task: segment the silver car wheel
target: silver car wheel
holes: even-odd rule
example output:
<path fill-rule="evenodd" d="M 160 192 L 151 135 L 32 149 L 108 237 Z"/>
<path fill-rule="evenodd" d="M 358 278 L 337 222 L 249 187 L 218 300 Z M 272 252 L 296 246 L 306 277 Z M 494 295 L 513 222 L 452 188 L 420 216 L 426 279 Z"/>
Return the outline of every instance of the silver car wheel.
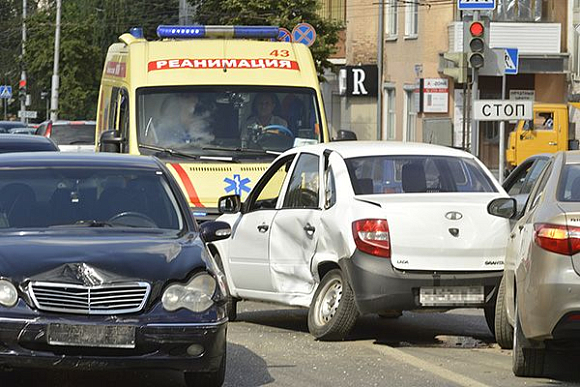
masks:
<path fill-rule="evenodd" d="M 315 315 L 316 323 L 321 326 L 327 324 L 335 315 L 339 306 L 342 295 L 342 282 L 338 279 L 334 279 L 326 283 L 320 294 L 318 302 L 317 302 Z"/>

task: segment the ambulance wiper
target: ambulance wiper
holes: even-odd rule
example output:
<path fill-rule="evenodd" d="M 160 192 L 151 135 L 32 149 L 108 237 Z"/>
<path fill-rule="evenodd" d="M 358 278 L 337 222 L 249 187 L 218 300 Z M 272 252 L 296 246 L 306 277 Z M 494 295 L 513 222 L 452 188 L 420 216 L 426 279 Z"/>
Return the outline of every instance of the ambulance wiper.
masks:
<path fill-rule="evenodd" d="M 156 156 L 160 156 L 163 154 L 167 154 L 171 156 L 177 156 L 186 158 L 195 159 L 195 160 L 199 159 L 199 156 L 178 151 L 175 150 L 171 148 L 167 148 L 161 147 L 145 144 L 139 144 L 138 147 L 141 148 L 150 150 L 158 152 L 154 155 Z"/>
<path fill-rule="evenodd" d="M 167 154 L 171 156 L 176 156 L 198 160 L 204 160 L 226 162 L 239 162 L 232 157 L 227 156 L 227 157 L 216 156 L 196 155 L 177 151 L 171 148 L 166 148 L 145 144 L 139 144 L 140 148 L 152 150 L 157 152 L 155 156 L 159 157 L 163 154 Z"/>
<path fill-rule="evenodd" d="M 208 150 L 225 151 L 245 153 L 262 154 L 270 155 L 275 156 L 282 154 L 282 152 L 267 150 L 244 148 L 236 147 L 238 148 L 218 147 L 203 147 L 202 150 Z"/>

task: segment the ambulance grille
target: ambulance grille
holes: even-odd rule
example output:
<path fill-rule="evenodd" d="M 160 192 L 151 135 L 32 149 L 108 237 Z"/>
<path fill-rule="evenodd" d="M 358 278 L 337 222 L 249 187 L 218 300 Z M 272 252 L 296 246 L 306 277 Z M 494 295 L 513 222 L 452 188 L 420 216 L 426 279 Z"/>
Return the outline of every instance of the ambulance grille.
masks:
<path fill-rule="evenodd" d="M 229 167 L 205 167 L 202 166 L 198 167 L 189 167 L 189 170 L 193 172 L 231 172 L 233 168 Z"/>
<path fill-rule="evenodd" d="M 256 171 L 265 171 L 268 167 L 268 165 L 264 165 L 266 166 L 248 167 L 241 167 L 241 171 L 243 172 Z"/>

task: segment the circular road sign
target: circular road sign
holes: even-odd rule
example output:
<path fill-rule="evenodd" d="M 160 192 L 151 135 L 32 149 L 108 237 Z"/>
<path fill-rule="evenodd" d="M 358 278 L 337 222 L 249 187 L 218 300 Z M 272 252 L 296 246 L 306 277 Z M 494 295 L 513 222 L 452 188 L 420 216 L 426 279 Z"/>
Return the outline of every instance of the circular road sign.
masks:
<path fill-rule="evenodd" d="M 289 30 L 285 28 L 279 28 L 279 33 L 277 39 L 278 41 L 285 42 L 292 42 L 292 36 Z"/>
<path fill-rule="evenodd" d="M 292 31 L 292 37 L 293 41 L 298 43 L 302 43 L 310 47 L 314 42 L 316 38 L 316 32 L 313 26 L 307 23 L 300 23 L 296 25 Z"/>

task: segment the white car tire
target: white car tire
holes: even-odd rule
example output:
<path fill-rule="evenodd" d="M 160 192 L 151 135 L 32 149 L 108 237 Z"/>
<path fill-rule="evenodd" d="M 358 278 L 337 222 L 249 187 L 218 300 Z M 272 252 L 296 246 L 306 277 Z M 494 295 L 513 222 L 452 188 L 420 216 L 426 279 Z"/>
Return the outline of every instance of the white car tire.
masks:
<path fill-rule="evenodd" d="M 347 336 L 354 326 L 359 313 L 354 300 L 354 294 L 344 273 L 339 269 L 333 269 L 326 274 L 322 279 L 315 293 L 308 315 L 308 327 L 311 334 L 318 340 L 342 340 Z"/>
<path fill-rule="evenodd" d="M 514 328 L 509 324 L 506 306 L 506 281 L 505 276 L 503 276 L 498 290 L 495 312 L 495 336 L 497 344 L 503 349 L 512 349 L 514 342 Z"/>
<path fill-rule="evenodd" d="M 525 337 L 522 331 L 518 311 L 516 306 L 515 316 L 516 322 L 513 335 L 514 337 L 513 343 L 512 368 L 514 375 L 521 377 L 538 377 L 543 375 L 545 354 L 545 348 L 534 348 L 530 346 L 530 342 Z"/>

